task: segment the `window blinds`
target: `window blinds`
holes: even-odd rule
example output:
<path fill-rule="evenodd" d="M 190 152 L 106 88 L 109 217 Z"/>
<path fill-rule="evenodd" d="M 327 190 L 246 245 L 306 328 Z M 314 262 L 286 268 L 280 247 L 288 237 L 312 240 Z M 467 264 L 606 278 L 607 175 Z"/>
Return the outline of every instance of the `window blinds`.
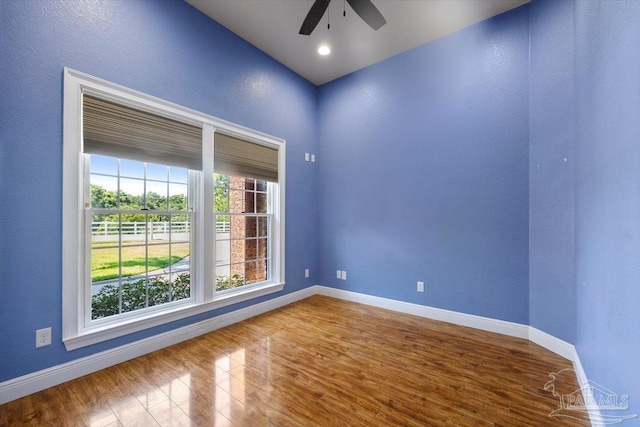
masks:
<path fill-rule="evenodd" d="M 141 161 L 188 168 L 194 170 L 202 170 L 202 128 L 138 110 L 90 96 L 83 95 L 83 124 L 84 152 Z"/>
<path fill-rule="evenodd" d="M 214 142 L 214 169 L 215 173 L 239 176 L 274 182 L 278 182 L 278 150 L 216 132 Z"/>

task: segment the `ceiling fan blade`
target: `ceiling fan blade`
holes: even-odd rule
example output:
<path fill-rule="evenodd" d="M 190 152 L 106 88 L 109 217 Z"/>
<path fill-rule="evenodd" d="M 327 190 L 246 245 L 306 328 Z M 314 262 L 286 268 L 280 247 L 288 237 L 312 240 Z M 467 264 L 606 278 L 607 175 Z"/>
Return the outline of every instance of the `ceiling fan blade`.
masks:
<path fill-rule="evenodd" d="M 386 20 L 375 6 L 370 0 L 347 0 L 347 1 L 356 13 L 371 27 L 375 30 L 377 30 L 385 24 L 386 24 Z"/>
<path fill-rule="evenodd" d="M 329 4 L 330 0 L 315 0 L 315 1 L 308 13 L 300 29 L 299 34 L 306 35 L 310 35 L 313 31 L 317 25 L 324 14 Z"/>

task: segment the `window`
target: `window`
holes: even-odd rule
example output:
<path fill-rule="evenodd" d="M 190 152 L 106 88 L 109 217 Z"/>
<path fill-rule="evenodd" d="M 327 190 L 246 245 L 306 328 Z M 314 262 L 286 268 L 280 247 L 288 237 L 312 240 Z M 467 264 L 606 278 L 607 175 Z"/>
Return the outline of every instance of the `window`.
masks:
<path fill-rule="evenodd" d="M 270 276 L 270 253 L 268 246 L 270 241 L 269 233 L 272 216 L 268 207 L 269 195 L 268 182 L 245 177 L 214 174 L 216 196 L 215 202 L 216 224 L 216 291 L 222 291 L 269 280 Z"/>
<path fill-rule="evenodd" d="M 191 226 L 194 214 L 193 207 L 189 208 L 189 174 L 188 169 L 104 156 L 87 154 L 85 160 L 87 164 L 85 182 L 89 184 L 90 204 L 86 214 L 91 216 L 91 319 L 95 320 L 185 299 L 191 296 L 190 278 Z"/>
<path fill-rule="evenodd" d="M 81 347 L 231 304 L 282 290 L 284 283 L 284 141 L 65 68 L 63 199 L 63 340 L 68 350 Z"/>
<path fill-rule="evenodd" d="M 219 132 L 215 137 L 215 171 L 214 176 L 215 198 L 214 208 L 217 227 L 224 228 L 224 232 L 217 234 L 216 245 L 216 291 L 223 291 L 262 282 L 269 281 L 271 277 L 272 261 L 270 245 L 273 239 L 270 233 L 273 226 L 275 208 L 273 198 L 278 180 L 278 153 L 274 148 L 253 144 Z"/>

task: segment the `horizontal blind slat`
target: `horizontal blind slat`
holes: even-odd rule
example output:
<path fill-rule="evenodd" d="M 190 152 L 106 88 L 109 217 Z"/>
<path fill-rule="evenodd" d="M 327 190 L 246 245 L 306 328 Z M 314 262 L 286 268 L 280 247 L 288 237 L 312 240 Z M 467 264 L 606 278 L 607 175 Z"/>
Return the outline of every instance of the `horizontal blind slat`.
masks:
<path fill-rule="evenodd" d="M 202 170 L 202 128 L 128 107 L 90 96 L 83 95 L 83 135 L 84 143 L 83 152 L 91 154 L 98 154 L 128 159 L 183 167 L 194 170 Z"/>
<path fill-rule="evenodd" d="M 216 133 L 214 145 L 214 172 L 221 174 L 248 177 L 256 179 L 274 182 L 278 182 L 278 150 L 220 133 Z"/>

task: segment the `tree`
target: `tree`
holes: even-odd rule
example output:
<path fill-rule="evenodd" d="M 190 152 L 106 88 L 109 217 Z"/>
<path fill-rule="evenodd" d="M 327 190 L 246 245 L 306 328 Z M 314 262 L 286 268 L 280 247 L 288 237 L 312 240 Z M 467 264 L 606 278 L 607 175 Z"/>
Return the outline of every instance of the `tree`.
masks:
<path fill-rule="evenodd" d="M 149 210 L 149 214 L 137 213 L 129 213 L 121 215 L 121 220 L 125 222 L 144 222 L 148 219 L 149 221 L 156 222 L 163 220 L 160 215 L 153 214 L 153 211 L 162 210 L 182 211 L 184 212 L 188 211 L 187 198 L 182 194 L 171 195 L 167 206 L 167 197 L 154 192 L 149 192 L 145 195 L 132 195 L 121 191 L 118 198 L 118 192 L 107 190 L 99 185 L 92 184 L 90 187 L 91 201 L 92 208 L 97 209 L 106 209 L 139 210 L 145 208 Z M 118 218 L 116 214 L 110 215 L 100 215 L 98 220 L 103 221 L 112 221 L 117 222 Z"/>
<path fill-rule="evenodd" d="M 169 197 L 169 209 L 172 211 L 185 211 L 185 213 L 188 209 L 187 203 L 187 199 L 184 195 L 180 194 L 176 194 L 178 195 L 173 195 Z"/>
<path fill-rule="evenodd" d="M 229 212 L 229 176 L 225 175 L 218 174 L 214 174 L 215 208 L 215 212 Z"/>

